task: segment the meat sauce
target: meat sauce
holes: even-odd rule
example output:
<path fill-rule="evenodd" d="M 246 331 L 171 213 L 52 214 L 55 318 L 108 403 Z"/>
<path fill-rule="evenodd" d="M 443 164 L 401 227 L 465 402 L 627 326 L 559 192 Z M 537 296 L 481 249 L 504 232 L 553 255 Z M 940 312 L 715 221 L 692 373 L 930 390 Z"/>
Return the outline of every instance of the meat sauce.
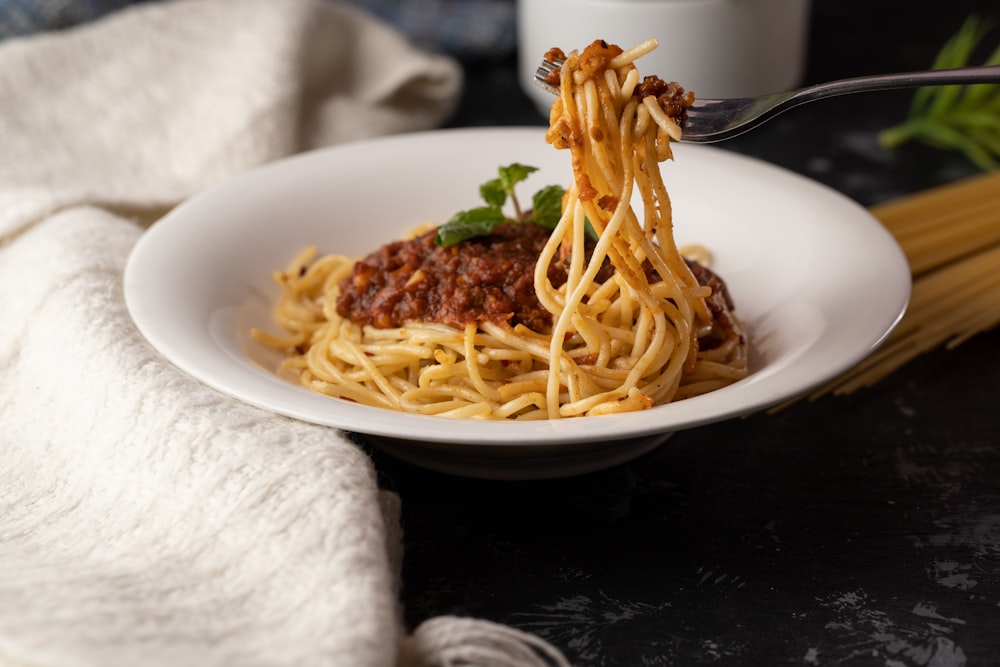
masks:
<path fill-rule="evenodd" d="M 705 299 L 713 320 L 712 331 L 706 336 L 698 338 L 699 349 L 706 350 L 713 349 L 720 345 L 733 335 L 740 329 L 733 313 L 734 305 L 725 282 L 715 273 L 706 267 L 691 260 L 686 260 L 694 276 L 700 285 L 710 287 L 712 291 L 710 296 Z"/>
<path fill-rule="evenodd" d="M 549 237 L 549 231 L 537 225 L 504 223 L 498 226 L 491 234 L 471 239 L 446 248 L 436 246 L 434 229 L 411 240 L 391 242 L 355 263 L 352 275 L 342 281 L 336 306 L 338 314 L 358 324 L 384 328 L 398 327 L 410 320 L 441 323 L 461 329 L 467 324 L 486 321 L 511 326 L 522 324 L 536 331 L 546 331 L 552 327 L 552 315 L 538 302 L 533 281 L 536 260 Z M 722 318 L 727 317 L 732 305 L 723 281 L 706 267 L 690 262 L 698 283 L 714 288 L 708 304 L 718 324 L 726 325 Z M 566 282 L 566 271 L 561 261 L 555 258 L 548 270 L 548 278 L 556 288 Z M 614 269 L 608 262 L 596 278 L 604 282 Z"/>
<path fill-rule="evenodd" d="M 398 327 L 408 320 L 432 321 L 463 329 L 467 323 L 486 321 L 510 325 L 523 324 L 534 330 L 545 330 L 552 325 L 551 314 L 542 307 L 535 294 L 533 283 L 535 262 L 549 237 L 549 231 L 535 224 L 500 224 L 490 235 L 473 238 L 444 249 L 434 243 L 436 231 L 432 230 L 411 240 L 392 242 L 357 262 L 352 275 L 341 283 L 336 312 L 358 324 L 386 328 Z M 566 282 L 566 271 L 554 261 L 548 272 L 549 278 L 556 287 Z"/>

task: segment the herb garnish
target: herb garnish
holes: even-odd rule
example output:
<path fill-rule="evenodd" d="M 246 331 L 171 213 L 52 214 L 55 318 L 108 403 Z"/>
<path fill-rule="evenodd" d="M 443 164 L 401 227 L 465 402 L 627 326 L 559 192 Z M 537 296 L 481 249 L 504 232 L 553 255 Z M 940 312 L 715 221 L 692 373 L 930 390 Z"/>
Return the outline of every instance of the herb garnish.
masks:
<path fill-rule="evenodd" d="M 538 169 L 517 163 L 498 167 L 498 177 L 480 185 L 480 195 L 486 205 L 459 212 L 438 228 L 435 241 L 438 246 L 448 247 L 468 239 L 489 234 L 500 224 L 506 222 L 522 223 L 531 222 L 550 230 L 555 228 L 561 217 L 564 188 L 558 185 L 549 185 L 537 191 L 532 198 L 532 207 L 528 212 L 522 209 L 513 188 Z M 514 217 L 508 217 L 502 210 L 509 200 L 514 210 Z"/>
<path fill-rule="evenodd" d="M 892 148 L 911 140 L 920 141 L 935 147 L 962 151 L 972 162 L 987 171 L 1000 168 L 1000 84 L 971 84 L 921 88 L 915 93 L 907 119 L 903 123 L 882 131 L 877 138 L 883 147 Z M 946 69 L 966 66 L 972 54 L 991 26 L 973 15 L 968 17 L 960 29 L 942 48 L 932 65 L 932 69 Z M 982 64 L 987 65 L 1000 65 L 1000 46 Z"/>

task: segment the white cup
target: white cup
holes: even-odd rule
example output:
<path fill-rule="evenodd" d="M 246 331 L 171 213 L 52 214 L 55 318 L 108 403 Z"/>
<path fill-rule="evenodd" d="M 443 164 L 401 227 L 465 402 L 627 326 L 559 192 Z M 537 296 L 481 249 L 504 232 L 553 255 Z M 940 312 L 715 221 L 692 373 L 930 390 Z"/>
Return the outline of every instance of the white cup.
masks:
<path fill-rule="evenodd" d="M 518 32 L 519 79 L 524 90 L 547 116 L 553 97 L 532 83 L 533 75 L 545 52 L 555 46 L 565 51 L 580 50 L 598 38 L 627 49 L 650 38 L 658 39 L 658 48 L 635 63 L 642 75 L 654 74 L 666 81 L 675 81 L 701 99 L 711 99 L 750 96 L 792 89 L 801 83 L 806 55 L 810 0 L 518 0 Z"/>

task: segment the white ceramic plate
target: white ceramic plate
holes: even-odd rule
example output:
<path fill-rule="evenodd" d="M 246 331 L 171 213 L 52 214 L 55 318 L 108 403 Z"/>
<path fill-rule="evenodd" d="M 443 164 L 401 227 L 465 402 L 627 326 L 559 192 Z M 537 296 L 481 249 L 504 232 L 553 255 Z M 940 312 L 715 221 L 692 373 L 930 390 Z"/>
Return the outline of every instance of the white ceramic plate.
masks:
<path fill-rule="evenodd" d="M 363 255 L 428 220 L 445 221 L 456 211 L 478 205 L 478 184 L 495 176 L 496 166 L 516 161 L 540 168 L 523 186 L 527 196 L 535 187 L 569 181 L 568 154 L 546 145 L 540 128 L 452 130 L 404 135 L 308 153 L 265 166 L 187 201 L 153 226 L 138 242 L 127 264 L 124 278 L 127 307 L 140 330 L 157 350 L 182 369 L 211 386 L 250 404 L 298 419 L 364 434 L 392 454 L 420 465 L 457 474 L 502 478 L 528 478 L 574 474 L 621 463 L 658 445 L 672 432 L 753 412 L 799 395 L 852 366 L 878 346 L 902 315 L 909 297 L 910 276 L 906 260 L 890 235 L 864 208 L 823 186 L 774 166 L 712 147 L 676 145 L 674 162 L 663 164 L 679 242 L 705 244 L 714 254 L 713 266 L 727 282 L 752 341 L 751 376 L 740 382 L 710 394 L 631 414 L 528 423 L 463 421 L 398 413 L 317 395 L 275 376 L 276 355 L 255 344 L 247 333 L 253 325 L 272 329 L 269 312 L 277 292 L 270 275 L 303 246 L 315 242 L 321 251 Z"/>

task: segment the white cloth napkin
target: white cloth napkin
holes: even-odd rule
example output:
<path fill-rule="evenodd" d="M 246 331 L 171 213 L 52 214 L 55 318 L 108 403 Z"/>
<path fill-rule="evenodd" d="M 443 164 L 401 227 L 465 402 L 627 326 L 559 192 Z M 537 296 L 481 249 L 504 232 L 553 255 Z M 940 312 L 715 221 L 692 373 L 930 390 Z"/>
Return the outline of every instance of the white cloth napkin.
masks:
<path fill-rule="evenodd" d="M 340 433 L 253 409 L 200 385 L 159 357 L 134 329 L 123 302 L 121 280 L 127 254 L 147 223 L 181 199 L 250 167 L 310 147 L 439 125 L 452 110 L 462 81 L 453 61 L 416 51 L 385 26 L 352 9 L 319 0 L 183 0 L 139 5 L 83 27 L 0 43 L 0 666 L 269 666 L 439 664 L 472 657 L 472 664 L 538 664 L 562 658 L 532 637 L 484 621 L 435 618 L 408 636 L 402 625 L 397 595 L 400 552 L 397 497 L 379 493 L 370 460 Z"/>

